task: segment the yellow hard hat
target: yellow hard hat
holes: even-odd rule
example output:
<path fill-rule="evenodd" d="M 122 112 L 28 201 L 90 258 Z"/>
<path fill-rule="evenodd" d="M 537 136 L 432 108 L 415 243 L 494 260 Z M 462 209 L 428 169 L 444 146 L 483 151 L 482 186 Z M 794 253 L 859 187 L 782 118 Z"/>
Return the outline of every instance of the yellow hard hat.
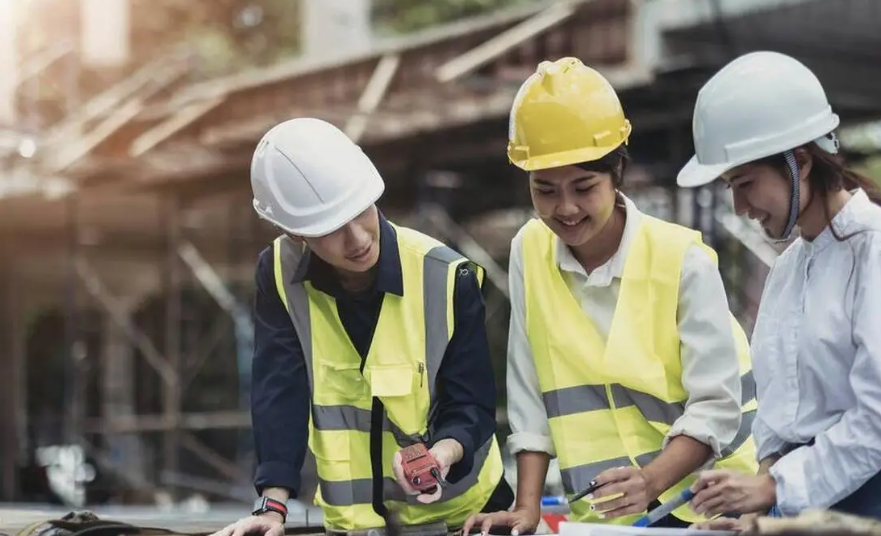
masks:
<path fill-rule="evenodd" d="M 609 82 L 599 73 L 576 58 L 565 57 L 553 62 L 545 61 L 540 63 L 532 76 L 524 82 L 514 100 L 509 119 L 509 139 L 507 152 L 510 162 L 527 171 L 570 165 L 600 159 L 628 140 L 632 126 L 625 116 L 617 94 Z"/>

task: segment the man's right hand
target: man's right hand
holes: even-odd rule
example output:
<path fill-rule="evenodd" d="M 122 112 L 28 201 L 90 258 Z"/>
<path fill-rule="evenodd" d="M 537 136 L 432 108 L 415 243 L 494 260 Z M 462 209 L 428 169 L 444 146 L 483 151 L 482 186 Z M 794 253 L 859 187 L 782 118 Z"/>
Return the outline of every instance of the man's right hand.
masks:
<path fill-rule="evenodd" d="M 250 516 L 242 519 L 212 534 L 212 536 L 284 536 L 284 526 L 280 515 L 273 512 L 268 512 L 258 516 Z"/>
<path fill-rule="evenodd" d="M 492 513 L 481 513 L 470 516 L 463 525 L 462 532 L 463 536 L 468 536 L 471 529 L 475 526 L 480 525 L 481 534 L 488 534 L 493 526 L 506 526 L 511 528 L 511 535 L 516 536 L 534 533 L 540 521 L 540 512 L 532 509 L 522 508 L 516 508 L 511 511 L 500 511 Z"/>

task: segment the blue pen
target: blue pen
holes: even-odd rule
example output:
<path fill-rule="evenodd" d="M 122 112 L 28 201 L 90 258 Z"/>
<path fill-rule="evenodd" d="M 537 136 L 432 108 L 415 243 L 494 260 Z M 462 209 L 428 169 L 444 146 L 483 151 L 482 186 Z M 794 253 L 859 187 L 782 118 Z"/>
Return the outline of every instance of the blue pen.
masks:
<path fill-rule="evenodd" d="M 554 506 L 565 505 L 579 500 L 592 493 L 604 485 L 605 484 L 599 484 L 595 481 L 591 481 L 588 486 L 588 487 L 576 493 L 570 498 L 563 496 L 543 496 L 541 500 L 541 506 Z"/>
<path fill-rule="evenodd" d="M 543 496 L 541 499 L 541 506 L 554 506 L 567 505 L 569 500 L 564 496 Z"/>
<path fill-rule="evenodd" d="M 678 496 L 649 512 L 643 517 L 636 521 L 632 526 L 639 527 L 648 527 L 661 519 L 677 508 L 690 501 L 694 496 L 694 492 L 687 488 Z"/>

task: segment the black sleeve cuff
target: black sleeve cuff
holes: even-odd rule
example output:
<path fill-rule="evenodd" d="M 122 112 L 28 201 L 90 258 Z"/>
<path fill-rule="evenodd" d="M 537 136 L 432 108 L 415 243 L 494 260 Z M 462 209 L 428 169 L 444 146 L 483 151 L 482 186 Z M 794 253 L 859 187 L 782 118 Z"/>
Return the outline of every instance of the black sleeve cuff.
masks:
<path fill-rule="evenodd" d="M 288 490 L 292 499 L 297 497 L 301 481 L 300 472 L 295 465 L 287 462 L 279 461 L 270 461 L 261 463 L 257 466 L 254 482 L 256 491 L 258 495 L 262 495 L 263 489 L 275 487 L 283 488 Z"/>
<path fill-rule="evenodd" d="M 443 439 L 453 439 L 460 443 L 463 449 L 463 455 L 460 461 L 452 465 L 446 478 L 449 483 L 456 483 L 470 473 L 473 467 L 475 447 L 471 436 L 459 427 L 451 428 L 447 430 L 440 429 L 432 442 L 432 446 Z"/>

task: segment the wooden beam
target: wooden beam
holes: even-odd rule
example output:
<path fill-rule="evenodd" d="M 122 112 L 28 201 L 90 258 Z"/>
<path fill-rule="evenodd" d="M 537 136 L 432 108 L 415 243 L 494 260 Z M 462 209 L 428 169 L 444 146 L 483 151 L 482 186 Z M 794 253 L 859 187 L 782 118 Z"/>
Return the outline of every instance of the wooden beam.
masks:
<path fill-rule="evenodd" d="M 52 128 L 46 141 L 49 144 L 57 144 L 62 145 L 65 141 L 77 138 L 83 131 L 89 123 L 117 108 L 153 82 L 157 73 L 169 68 L 169 64 L 176 65 L 183 73 L 186 69 L 185 65 L 187 57 L 167 57 L 161 58 L 145 66 L 129 77 L 96 96 Z"/>
<path fill-rule="evenodd" d="M 97 273 L 85 259 L 81 257 L 75 260 L 75 266 L 77 274 L 84 284 L 88 292 L 103 308 L 111 317 L 125 332 L 128 337 L 143 354 L 145 358 L 167 385 L 176 385 L 178 381 L 178 376 L 167 360 L 163 357 L 149 338 L 133 324 L 123 307 L 104 285 Z"/>
<path fill-rule="evenodd" d="M 206 463 L 214 468 L 225 477 L 238 482 L 247 482 L 250 480 L 246 473 L 242 472 L 236 464 L 228 460 L 200 440 L 191 432 L 183 432 L 181 438 L 182 446 L 197 456 Z"/>
<path fill-rule="evenodd" d="M 152 128 L 143 133 L 132 142 L 129 151 L 130 156 L 137 158 L 173 136 L 205 115 L 215 109 L 225 101 L 226 96 L 222 94 L 192 103 Z"/>
<path fill-rule="evenodd" d="M 485 269 L 487 277 L 493 284 L 506 298 L 510 298 L 508 286 L 508 275 L 506 270 L 500 266 L 470 234 L 450 217 L 448 213 L 441 207 L 433 203 L 420 209 L 421 213 L 444 235 L 456 243 L 463 253 Z"/>
<path fill-rule="evenodd" d="M 562 2 L 538 13 L 491 39 L 438 67 L 435 73 L 435 78 L 443 84 L 461 78 L 502 55 L 508 51 L 552 27 L 556 26 L 570 17 L 576 12 L 576 6 L 570 2 Z"/>
<path fill-rule="evenodd" d="M 238 429 L 250 427 L 250 416 L 248 412 L 238 411 L 218 411 L 220 412 L 181 413 L 177 422 L 172 421 L 162 414 L 135 415 L 123 417 L 121 416 L 110 419 L 91 419 L 86 421 L 85 430 L 86 434 L 111 434 L 161 432 L 176 428 L 193 431 L 198 430 Z"/>
<path fill-rule="evenodd" d="M 68 137 L 57 138 L 48 146 L 57 148 L 58 152 L 47 159 L 47 173 L 55 175 L 67 169 L 127 124 L 144 110 L 147 101 L 187 73 L 186 65 L 182 62 L 173 64 L 157 72 L 153 72 L 149 83 L 137 89 L 134 96 L 119 108 L 112 112 L 95 126 L 89 129 L 88 133 L 68 133 Z M 84 123 L 79 127 L 86 127 Z"/>
<path fill-rule="evenodd" d="M 355 143 L 359 142 L 374 112 L 377 108 L 385 95 L 400 65 L 400 54 L 387 54 L 382 57 L 377 64 L 370 79 L 357 104 L 357 113 L 348 120 L 344 129 L 346 133 Z"/>

